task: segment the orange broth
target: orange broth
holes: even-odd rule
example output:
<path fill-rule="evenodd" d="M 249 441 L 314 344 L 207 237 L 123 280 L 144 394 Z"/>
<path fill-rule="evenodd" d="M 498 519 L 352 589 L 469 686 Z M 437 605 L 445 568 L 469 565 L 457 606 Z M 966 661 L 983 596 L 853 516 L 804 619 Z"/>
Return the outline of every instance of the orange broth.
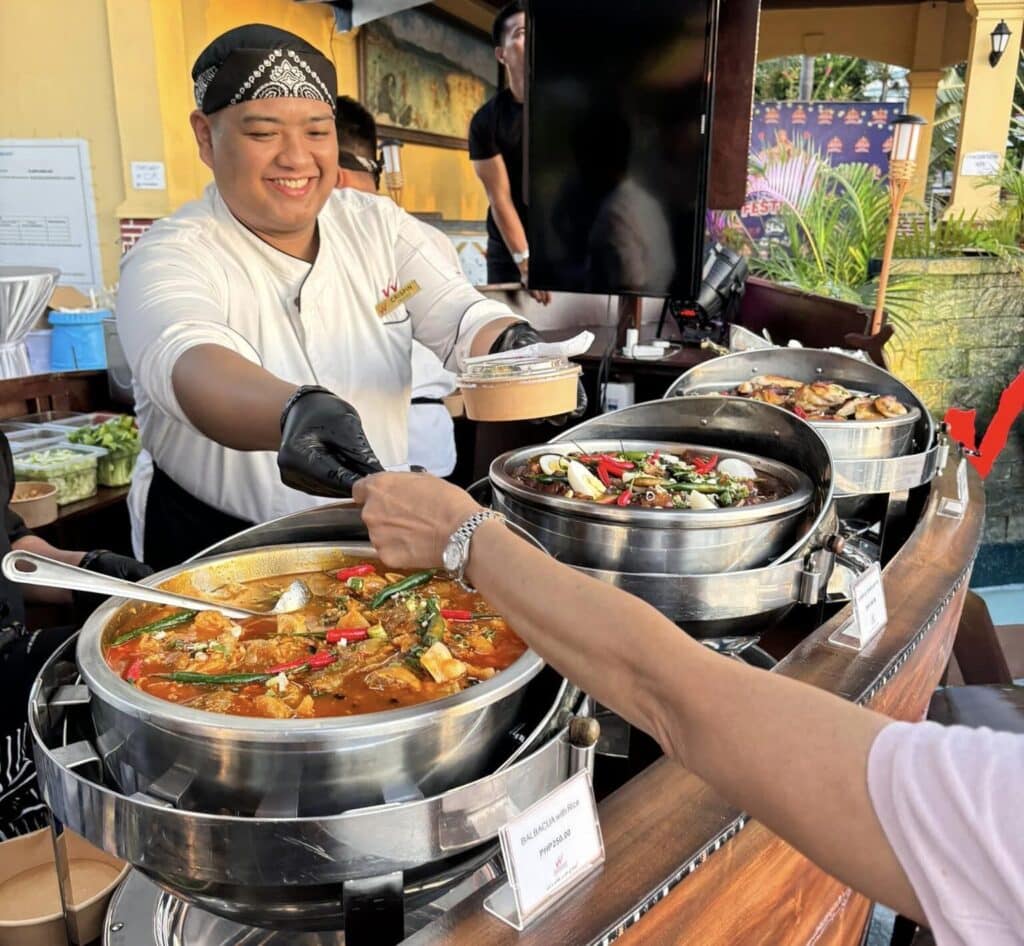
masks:
<path fill-rule="evenodd" d="M 339 571 L 290 575 L 237 584 L 221 591 L 224 603 L 254 610 L 266 610 L 295 578 L 305 581 L 313 594 L 307 606 L 295 614 L 233 622 L 217 612 L 201 612 L 192 616 L 170 607 L 128 606 L 117 616 L 106 635 L 105 656 L 110 669 L 143 691 L 169 701 L 209 711 L 250 717 L 311 718 L 355 715 L 414 705 L 446 696 L 481 682 L 511 665 L 527 649 L 502 618 L 493 613 L 481 596 L 440 575 L 371 607 L 380 591 L 415 573 L 384 568 L 378 561 L 356 559 Z M 175 615 L 185 619 L 176 626 L 147 631 L 117 645 L 116 639 Z M 363 575 L 346 576 L 351 567 L 362 566 Z"/>

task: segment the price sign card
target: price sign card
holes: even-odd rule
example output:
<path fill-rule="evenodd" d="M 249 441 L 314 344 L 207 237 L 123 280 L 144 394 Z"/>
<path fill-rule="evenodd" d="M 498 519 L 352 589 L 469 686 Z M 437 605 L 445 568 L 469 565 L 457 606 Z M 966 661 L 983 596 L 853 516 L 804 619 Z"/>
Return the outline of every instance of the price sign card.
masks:
<path fill-rule="evenodd" d="M 872 641 L 887 625 L 887 609 L 880 567 L 876 562 L 854 580 L 852 587 L 852 596 L 853 618 L 830 637 L 830 642 L 860 650 Z"/>
<path fill-rule="evenodd" d="M 485 901 L 485 908 L 500 919 L 519 930 L 557 902 L 560 897 L 603 864 L 605 855 L 594 795 L 589 771 L 585 768 L 507 824 L 500 832 L 501 847 L 510 881 Z"/>
<path fill-rule="evenodd" d="M 961 519 L 966 511 L 969 499 L 967 460 L 964 456 L 958 463 L 956 482 L 957 490 L 957 498 L 943 497 L 940 501 L 937 515 L 949 518 Z"/>

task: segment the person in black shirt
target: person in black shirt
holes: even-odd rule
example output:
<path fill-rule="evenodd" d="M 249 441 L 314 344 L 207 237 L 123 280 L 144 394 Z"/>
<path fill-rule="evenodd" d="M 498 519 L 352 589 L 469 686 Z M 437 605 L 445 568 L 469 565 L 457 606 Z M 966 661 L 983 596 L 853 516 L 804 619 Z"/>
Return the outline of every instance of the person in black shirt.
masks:
<path fill-rule="evenodd" d="M 9 581 L 0 574 L 0 841 L 38 829 L 45 825 L 45 807 L 38 793 L 27 722 L 27 707 L 31 685 L 45 661 L 74 631 L 73 627 L 50 628 L 29 632 L 25 626 L 26 614 L 22 588 L 30 600 L 58 604 L 75 604 L 77 613 L 90 612 L 102 600 L 92 596 L 78 596 L 66 591 L 25 586 Z M 30 551 L 99 573 L 136 581 L 152 573 L 152 569 L 133 559 L 104 550 L 86 552 L 57 549 L 31 532 L 10 506 L 15 483 L 12 454 L 6 436 L 0 431 L 0 498 L 4 499 L 4 529 L 0 537 L 0 559 L 13 549 Z"/>
<path fill-rule="evenodd" d="M 472 118 L 469 131 L 469 150 L 474 169 L 485 188 L 490 206 L 487 218 L 487 267 L 489 283 L 527 282 L 529 253 L 525 228 L 527 213 L 523 192 L 523 104 L 525 92 L 525 50 L 526 24 L 522 0 L 512 0 L 497 14 L 492 29 L 496 58 L 505 68 L 508 85 L 481 107 Z M 539 301 L 546 304 L 550 298 L 547 292 L 538 291 L 531 294 Z"/>

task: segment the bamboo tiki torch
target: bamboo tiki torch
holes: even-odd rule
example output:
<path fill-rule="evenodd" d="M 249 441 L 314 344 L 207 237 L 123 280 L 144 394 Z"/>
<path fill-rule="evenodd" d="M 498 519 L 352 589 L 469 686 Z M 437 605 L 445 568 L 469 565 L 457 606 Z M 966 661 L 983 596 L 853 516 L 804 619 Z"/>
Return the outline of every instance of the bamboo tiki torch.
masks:
<path fill-rule="evenodd" d="M 882 326 L 885 298 L 895 240 L 897 234 L 900 210 L 905 196 L 915 176 L 916 160 L 921 128 L 927 121 L 916 115 L 904 114 L 893 119 L 893 136 L 888 177 L 890 204 L 890 217 L 883 254 L 876 305 L 871 324 L 871 335 L 877 334 Z"/>

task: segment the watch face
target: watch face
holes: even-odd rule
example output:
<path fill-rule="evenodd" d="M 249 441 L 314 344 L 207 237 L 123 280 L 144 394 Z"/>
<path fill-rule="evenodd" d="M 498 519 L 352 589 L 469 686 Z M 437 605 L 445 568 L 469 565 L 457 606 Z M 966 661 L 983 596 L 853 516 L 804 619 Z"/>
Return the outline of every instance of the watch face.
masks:
<path fill-rule="evenodd" d="M 456 540 L 450 540 L 444 548 L 442 559 L 443 566 L 447 571 L 452 572 L 457 570 L 461 562 L 461 544 Z"/>

